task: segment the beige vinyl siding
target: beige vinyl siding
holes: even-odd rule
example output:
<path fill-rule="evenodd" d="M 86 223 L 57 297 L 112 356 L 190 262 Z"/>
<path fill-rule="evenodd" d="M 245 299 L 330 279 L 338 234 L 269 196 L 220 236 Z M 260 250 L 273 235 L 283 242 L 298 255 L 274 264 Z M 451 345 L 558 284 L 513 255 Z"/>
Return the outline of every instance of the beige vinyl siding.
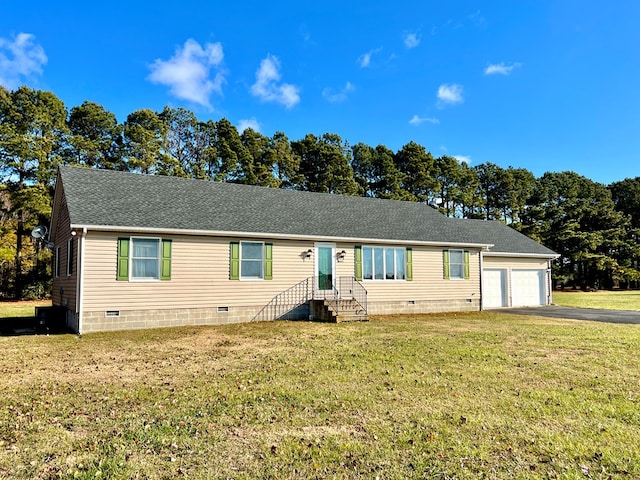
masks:
<path fill-rule="evenodd" d="M 65 197 L 60 191 L 56 198 L 56 204 L 53 209 L 58 212 L 55 220 L 56 224 L 51 226 L 51 230 L 55 232 L 53 252 L 55 257 L 56 248 L 59 248 L 59 276 L 55 277 L 55 264 L 53 274 L 52 301 L 53 305 L 68 307 L 72 312 L 76 312 L 76 296 L 78 267 L 77 263 L 78 253 L 78 244 L 77 237 L 74 238 L 72 268 L 72 274 L 67 277 L 67 248 L 68 240 L 72 238 L 70 226 L 70 222 L 68 210 Z M 57 188 L 62 188 L 62 184 L 58 183 Z"/>
<path fill-rule="evenodd" d="M 116 281 L 117 239 L 128 235 L 106 232 L 90 232 L 85 239 L 85 252 L 84 311 L 128 310 L 262 306 L 267 304 L 274 296 L 307 278 L 314 276 L 314 257 L 306 258 L 304 252 L 315 247 L 313 241 L 273 240 L 273 280 L 229 280 L 229 242 L 244 240 L 236 237 L 161 236 L 172 241 L 172 277 L 170 281 Z M 430 247 L 413 247 L 413 281 L 363 281 L 370 302 L 396 302 L 469 299 L 479 295 L 479 267 L 477 251 L 470 251 L 470 280 L 443 280 L 442 248 Z M 336 276 L 354 276 L 354 244 L 338 242 L 335 252 L 346 251 L 345 260 L 336 262 Z"/>
<path fill-rule="evenodd" d="M 235 307 L 253 305 L 265 305 L 276 295 L 306 278 L 313 276 L 314 263 L 312 258 L 303 257 L 302 253 L 313 246 L 313 242 L 289 241 L 272 241 L 273 245 L 273 280 L 229 280 L 229 242 L 245 239 L 232 237 L 178 236 L 161 236 L 172 241 L 172 273 L 170 281 L 116 281 L 117 239 L 128 235 L 104 232 L 89 232 L 85 241 L 85 311 L 157 309 Z"/>
<path fill-rule="evenodd" d="M 548 259 L 516 257 L 490 256 L 484 255 L 483 260 L 484 268 L 499 268 L 542 269 L 546 269 L 548 264 Z"/>
<path fill-rule="evenodd" d="M 443 261 L 442 248 L 434 247 L 414 246 L 412 263 L 413 271 L 413 281 L 373 280 L 363 280 L 362 283 L 367 290 L 369 301 L 381 302 L 408 301 L 459 300 L 471 299 L 479 296 L 480 286 L 479 257 L 478 251 L 470 251 L 470 278 L 466 280 L 444 280 L 443 275 Z"/>

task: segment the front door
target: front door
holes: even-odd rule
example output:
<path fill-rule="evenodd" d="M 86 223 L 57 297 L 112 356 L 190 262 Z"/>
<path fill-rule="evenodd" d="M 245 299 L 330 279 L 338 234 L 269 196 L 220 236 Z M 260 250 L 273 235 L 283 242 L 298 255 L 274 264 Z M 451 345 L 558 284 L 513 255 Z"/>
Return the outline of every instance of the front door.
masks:
<path fill-rule="evenodd" d="M 333 290 L 335 283 L 335 245 L 331 244 L 316 244 L 315 266 L 316 272 L 316 287 L 318 291 L 325 292 Z"/>

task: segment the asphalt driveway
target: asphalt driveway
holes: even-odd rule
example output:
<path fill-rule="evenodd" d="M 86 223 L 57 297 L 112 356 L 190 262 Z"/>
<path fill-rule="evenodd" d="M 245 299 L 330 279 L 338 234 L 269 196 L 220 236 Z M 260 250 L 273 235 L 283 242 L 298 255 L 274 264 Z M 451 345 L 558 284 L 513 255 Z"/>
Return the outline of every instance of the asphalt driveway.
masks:
<path fill-rule="evenodd" d="M 559 318 L 613 323 L 630 324 L 640 324 L 640 311 L 616 310 L 595 309 L 587 308 L 578 308 L 549 305 L 550 306 L 532 307 L 519 307 L 509 308 L 504 310 L 510 313 L 541 316 Z"/>

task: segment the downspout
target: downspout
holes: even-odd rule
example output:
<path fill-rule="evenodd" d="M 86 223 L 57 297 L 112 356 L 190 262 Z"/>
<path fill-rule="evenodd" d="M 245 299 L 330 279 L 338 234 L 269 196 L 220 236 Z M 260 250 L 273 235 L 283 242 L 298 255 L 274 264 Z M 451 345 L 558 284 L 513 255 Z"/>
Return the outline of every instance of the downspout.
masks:
<path fill-rule="evenodd" d="M 483 283 L 484 279 L 483 274 L 483 254 L 484 250 L 482 248 L 479 253 L 479 260 L 480 276 L 479 274 L 480 280 L 480 311 L 484 310 L 484 306 Z"/>
<path fill-rule="evenodd" d="M 77 286 L 76 291 L 77 297 L 76 302 L 77 306 L 78 324 L 78 333 L 82 334 L 83 307 L 84 285 L 84 240 L 87 233 L 87 229 L 85 226 L 80 233 L 78 240 L 78 255 L 77 262 L 78 260 L 77 277 Z"/>
<path fill-rule="evenodd" d="M 551 272 L 552 264 L 552 260 L 548 260 L 547 263 L 547 305 L 552 305 L 553 301 L 552 292 L 553 292 L 553 288 Z"/>

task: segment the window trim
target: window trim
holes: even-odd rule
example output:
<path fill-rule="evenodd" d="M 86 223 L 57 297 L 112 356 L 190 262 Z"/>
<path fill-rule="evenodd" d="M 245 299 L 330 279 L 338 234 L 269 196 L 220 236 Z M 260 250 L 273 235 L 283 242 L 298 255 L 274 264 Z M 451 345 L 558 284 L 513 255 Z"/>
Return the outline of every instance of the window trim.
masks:
<path fill-rule="evenodd" d="M 153 282 L 158 281 L 163 282 L 172 280 L 172 248 L 173 242 L 171 238 L 143 236 L 129 236 L 127 237 L 118 237 L 116 249 L 117 253 L 116 270 L 116 281 L 135 282 Z M 159 244 L 158 256 L 159 260 L 158 278 L 136 277 L 132 277 L 133 253 L 133 245 L 134 241 L 139 239 L 146 239 L 157 240 Z"/>
<path fill-rule="evenodd" d="M 266 259 L 265 242 L 263 241 L 243 240 L 239 242 L 239 281 L 261 281 L 265 280 L 266 263 Z M 244 276 L 242 272 L 243 268 L 242 269 L 244 259 L 243 256 L 243 244 L 261 244 L 261 256 L 260 260 L 256 259 L 247 259 L 247 261 L 260 262 L 260 276 Z"/>
<path fill-rule="evenodd" d="M 408 272 L 409 268 L 408 263 L 408 248 L 399 246 L 364 245 L 361 245 L 361 258 L 360 262 L 362 271 L 362 281 L 367 282 L 405 282 L 409 281 L 409 277 Z M 376 272 L 375 249 L 382 249 L 382 278 L 376 278 Z M 393 268 L 394 278 L 387 278 L 387 250 L 393 250 L 394 267 Z M 404 266 L 403 270 L 404 278 L 397 278 L 397 250 L 403 250 Z M 371 267 L 371 272 L 372 278 L 366 278 L 365 264 L 370 263 Z M 366 262 L 366 249 L 371 249 L 370 262 Z"/>
<path fill-rule="evenodd" d="M 451 248 L 443 250 L 443 276 L 444 280 L 459 281 L 469 280 L 470 276 L 469 269 L 470 260 L 469 255 L 470 255 L 469 250 Z M 452 276 L 451 266 L 454 265 L 451 258 L 451 252 L 460 252 L 462 256 L 462 263 L 455 263 L 455 265 L 460 265 L 460 276 Z"/>
<path fill-rule="evenodd" d="M 162 271 L 162 237 L 152 237 L 132 236 L 128 238 L 130 243 L 129 250 L 128 268 L 129 270 L 128 281 L 133 282 L 157 282 L 161 281 Z M 138 277 L 134 276 L 133 262 L 134 260 L 134 240 L 156 240 L 158 248 L 157 253 L 157 278 L 145 277 Z"/>
<path fill-rule="evenodd" d="M 234 281 L 268 281 L 273 280 L 273 251 L 274 244 L 267 241 L 257 241 L 252 239 L 250 240 L 234 240 L 229 243 L 229 280 Z M 254 277 L 242 276 L 242 244 L 251 243 L 262 244 L 262 252 L 261 277 Z M 258 259 L 249 259 L 253 261 Z"/>

